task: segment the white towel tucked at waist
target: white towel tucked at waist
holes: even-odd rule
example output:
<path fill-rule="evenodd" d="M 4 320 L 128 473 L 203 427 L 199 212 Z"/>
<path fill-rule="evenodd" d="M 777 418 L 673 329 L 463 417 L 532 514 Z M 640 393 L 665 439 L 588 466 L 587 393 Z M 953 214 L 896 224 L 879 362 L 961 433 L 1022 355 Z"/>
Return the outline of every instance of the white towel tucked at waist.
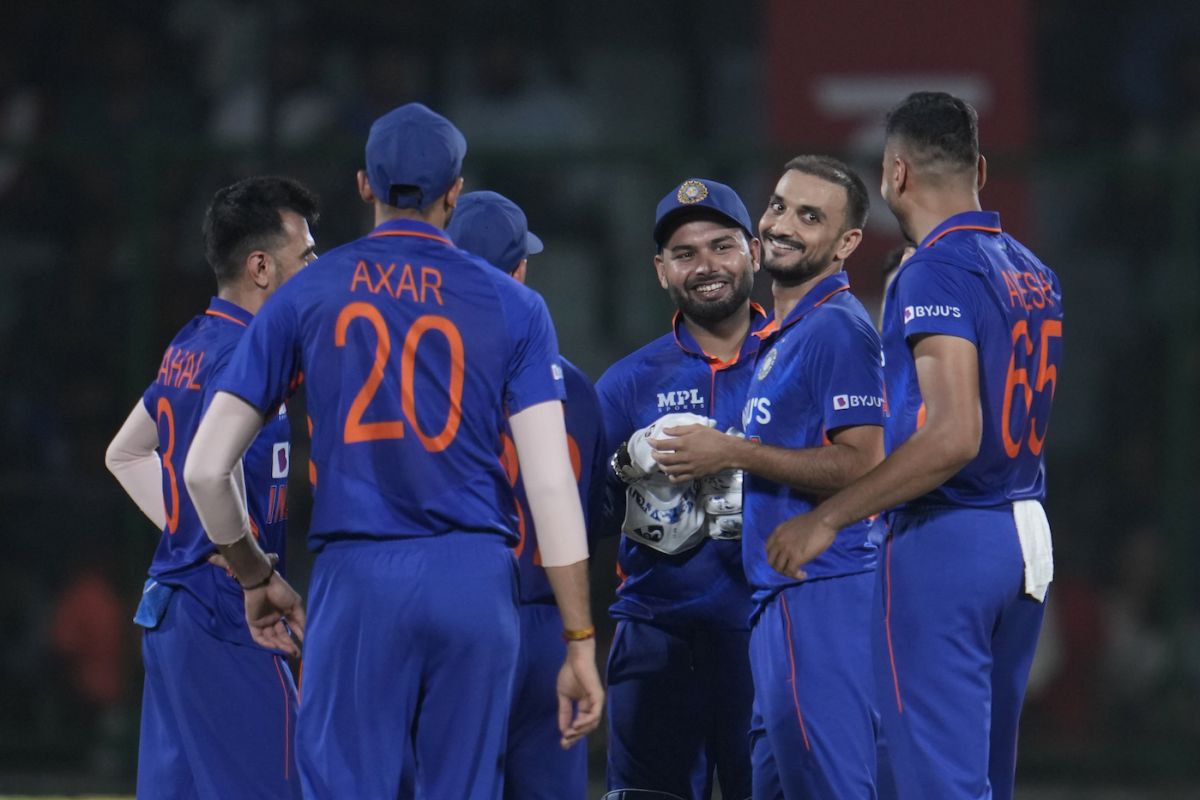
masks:
<path fill-rule="evenodd" d="M 1051 530 L 1042 504 L 1036 500 L 1020 500 L 1013 503 L 1013 513 L 1024 562 L 1025 593 L 1043 603 L 1048 587 L 1053 578 L 1054 569 Z"/>

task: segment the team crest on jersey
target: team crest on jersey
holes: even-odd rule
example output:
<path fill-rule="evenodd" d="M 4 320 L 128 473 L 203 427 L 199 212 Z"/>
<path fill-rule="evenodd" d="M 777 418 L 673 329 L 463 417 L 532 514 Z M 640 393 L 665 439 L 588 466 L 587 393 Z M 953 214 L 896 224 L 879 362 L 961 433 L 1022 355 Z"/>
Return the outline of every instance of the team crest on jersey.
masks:
<path fill-rule="evenodd" d="M 553 380 L 558 381 L 563 380 L 564 376 L 561 366 L 557 363 L 551 363 L 551 372 Z"/>
<path fill-rule="evenodd" d="M 777 347 L 773 347 L 763 358 L 763 362 L 759 368 L 756 376 L 759 381 L 763 380 L 770 372 L 777 358 Z"/>
<path fill-rule="evenodd" d="M 272 478 L 278 479 L 288 477 L 290 464 L 290 443 L 286 442 L 278 442 L 273 445 L 272 456 Z"/>
<path fill-rule="evenodd" d="M 703 183 L 697 180 L 687 180 L 679 187 L 676 197 L 677 201 L 682 204 L 693 204 L 704 200 L 708 195 L 708 189 Z"/>

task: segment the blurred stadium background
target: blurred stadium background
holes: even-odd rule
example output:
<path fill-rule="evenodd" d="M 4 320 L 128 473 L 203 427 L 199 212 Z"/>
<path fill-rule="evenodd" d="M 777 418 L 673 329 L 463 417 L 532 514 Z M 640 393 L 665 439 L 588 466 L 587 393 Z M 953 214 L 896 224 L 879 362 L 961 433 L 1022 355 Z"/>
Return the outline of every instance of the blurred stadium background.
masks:
<path fill-rule="evenodd" d="M 670 307 L 652 276 L 650 231 L 655 201 L 683 176 L 706 176 L 734 184 L 757 216 L 784 160 L 803 150 L 839 154 L 877 186 L 882 111 L 913 89 L 946 88 L 977 104 L 992 177 L 983 199 L 1060 274 L 1066 291 L 1068 349 L 1053 425 L 1048 508 L 1056 536 L 1057 574 L 1022 729 L 1019 798 L 1200 797 L 1200 547 L 1198 540 L 1200 353 L 1200 6 L 1193 1 L 929 0 L 914 8 L 852 0 L 821 7 L 787 0 L 612 2 L 298 3 L 266 0 L 48 1 L 7 10 L 0 31 L 0 396 L 0 693 L 0 794 L 131 793 L 141 686 L 139 637 L 130 620 L 156 536 L 103 469 L 104 446 L 153 375 L 162 347 L 213 291 L 198 232 L 204 206 L 215 189 L 256 172 L 290 173 L 321 192 L 325 215 L 315 234 L 322 250 L 361 234 L 370 224 L 352 181 L 370 120 L 401 102 L 420 99 L 452 118 L 468 135 L 467 189 L 497 189 L 521 203 L 548 249 L 531 261 L 531 283 L 545 294 L 558 325 L 561 349 L 594 378 L 616 358 L 667 329 Z M 879 303 L 882 257 L 900 238 L 878 199 L 862 247 L 850 262 L 853 286 L 868 305 Z M 292 575 L 304 587 L 310 563 L 302 543 L 309 507 L 300 430 L 292 489 Z M 599 618 L 613 589 L 611 541 L 597 553 L 594 577 Z M 603 775 L 603 735 L 592 737 L 593 774 Z"/>

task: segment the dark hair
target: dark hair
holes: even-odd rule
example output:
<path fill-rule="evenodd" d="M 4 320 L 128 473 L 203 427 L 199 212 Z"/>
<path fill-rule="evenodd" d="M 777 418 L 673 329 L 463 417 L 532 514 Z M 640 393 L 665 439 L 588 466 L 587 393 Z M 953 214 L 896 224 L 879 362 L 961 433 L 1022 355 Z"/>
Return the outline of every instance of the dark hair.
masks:
<path fill-rule="evenodd" d="M 861 177 L 842 161 L 826 155 L 801 155 L 790 160 L 785 166 L 785 170 L 795 170 L 843 187 L 847 196 L 844 230 L 864 227 L 868 218 L 869 202 L 868 191 Z"/>
<path fill-rule="evenodd" d="M 214 271 L 219 288 L 236 280 L 245 257 L 254 249 L 269 249 L 284 232 L 280 212 L 288 209 L 303 217 L 311 227 L 319 218 L 318 198 L 314 193 L 293 179 L 276 176 L 259 176 L 243 180 L 221 189 L 215 193 L 206 211 L 202 228 L 205 243 L 206 259 Z"/>
<path fill-rule="evenodd" d="M 944 92 L 917 92 L 910 95 L 886 115 L 886 135 L 888 139 L 901 138 L 911 150 L 916 166 L 932 166 L 939 163 L 957 169 L 975 169 L 979 159 L 978 118 L 976 110 L 965 101 Z"/>

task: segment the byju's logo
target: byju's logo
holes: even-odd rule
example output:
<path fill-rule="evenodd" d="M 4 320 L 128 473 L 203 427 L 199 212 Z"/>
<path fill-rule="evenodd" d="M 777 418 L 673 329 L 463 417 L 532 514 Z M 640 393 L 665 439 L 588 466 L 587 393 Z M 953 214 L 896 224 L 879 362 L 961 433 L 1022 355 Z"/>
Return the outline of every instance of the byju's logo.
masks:
<path fill-rule="evenodd" d="M 882 408 L 884 404 L 883 398 L 879 396 L 838 394 L 832 397 L 832 401 L 834 410 L 845 410 L 851 408 L 874 407 Z"/>
<path fill-rule="evenodd" d="M 938 317 L 951 318 L 961 318 L 962 314 L 959 307 L 944 305 L 930 305 L 928 306 L 909 306 L 905 307 L 903 314 L 904 323 L 906 324 L 916 318 Z"/>

